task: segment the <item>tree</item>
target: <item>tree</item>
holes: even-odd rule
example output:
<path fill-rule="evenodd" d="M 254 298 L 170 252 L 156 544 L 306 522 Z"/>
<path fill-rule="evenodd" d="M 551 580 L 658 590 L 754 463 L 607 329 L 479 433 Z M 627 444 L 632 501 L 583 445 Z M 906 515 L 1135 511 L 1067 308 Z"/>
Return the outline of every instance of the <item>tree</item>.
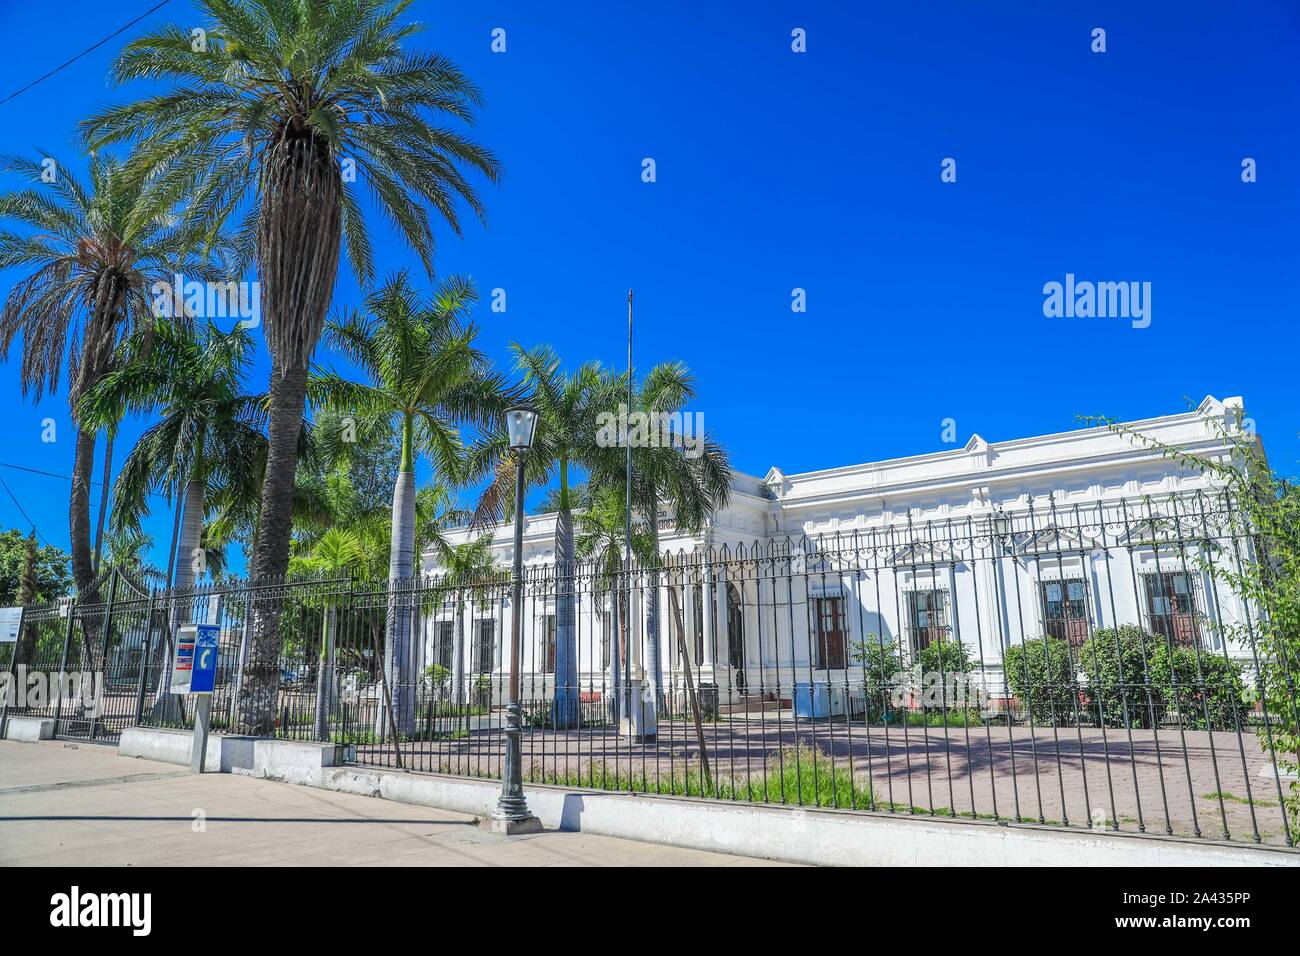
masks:
<path fill-rule="evenodd" d="M 138 535 L 140 518 L 149 512 L 147 498 L 154 489 L 165 489 L 168 499 L 177 501 L 181 513 L 178 538 L 168 562 L 174 570 L 169 582 L 176 596 L 168 613 L 172 631 L 190 621 L 194 601 L 184 595 L 209 568 L 203 537 L 209 486 L 217 486 L 246 502 L 256 499 L 266 455 L 261 396 L 243 394 L 241 384 L 252 354 L 252 339 L 241 326 L 225 334 L 210 323 L 201 331 L 180 323 L 161 323 L 150 330 L 136 332 L 121 344 L 113 369 L 82 397 L 77 410 L 90 427 L 112 427 L 126 415 L 160 412 L 160 419 L 144 431 L 124 462 L 115 486 L 112 528 L 115 537 Z M 175 704 L 169 692 L 171 669 L 161 669 L 157 700 L 168 711 Z"/>
<path fill-rule="evenodd" d="M 589 465 L 595 457 L 596 413 L 609 405 L 608 380 L 597 363 L 586 363 L 571 374 L 562 372 L 558 355 L 546 345 L 529 350 L 513 342 L 511 347 L 525 387 L 531 391 L 531 402 L 538 414 L 532 447 L 524 457 L 525 488 L 538 487 L 557 479 L 555 544 L 556 618 L 556 666 L 555 719 L 559 726 L 570 726 L 577 721 L 579 698 L 577 663 L 576 599 L 573 569 L 575 495 L 571 485 L 572 469 Z M 475 514 L 475 524 L 502 521 L 512 505 L 515 482 L 514 458 L 506 453 L 504 436 L 496 435 L 484 445 L 482 456 L 493 460 L 496 467 L 494 478 L 481 495 Z"/>
<path fill-rule="evenodd" d="M 233 216 L 242 217 L 236 240 L 246 259 L 255 260 L 261 286 L 261 310 L 272 360 L 269 406 L 269 447 L 251 573 L 262 578 L 284 575 L 289 560 L 298 442 L 307 394 L 308 365 L 324 326 L 343 247 L 362 287 L 374 278 L 373 252 L 356 185 L 359 180 L 431 272 L 435 241 L 431 211 L 460 235 L 459 202 L 483 219 L 484 208 L 465 171 L 477 171 L 495 183 L 500 166 L 491 153 L 442 123 L 447 118 L 471 124 L 481 96 L 471 81 L 445 57 L 402 50 L 419 25 L 399 22 L 411 0 L 248 0 L 197 0 L 207 18 L 202 49 L 195 49 L 190 26 L 171 25 L 130 42 L 112 68 L 114 80 L 172 81 L 169 91 L 94 115 L 82 127 L 92 145 L 136 139 L 138 165 L 183 188 L 214 229 Z M 240 727 L 247 732 L 269 733 L 273 726 L 279 674 L 276 612 L 262 607 L 254 627 L 253 661 L 241 689 Z"/>
<path fill-rule="evenodd" d="M 140 175 L 102 151 L 90 156 L 88 184 L 55 159 L 6 158 L 4 167 L 38 185 L 0 196 L 0 220 L 12 220 L 30 233 L 0 232 L 0 270 L 14 268 L 26 273 L 12 287 L 0 312 L 0 357 L 6 358 L 16 338 L 22 338 L 21 389 L 38 401 L 46 391 L 57 393 L 66 364 L 69 406 L 77 423 L 79 400 L 108 372 L 116 344 L 123 336 L 154 325 L 152 285 L 182 271 L 208 278 L 212 270 L 195 252 L 201 234 L 194 215 L 176 216 L 176 194 L 159 180 Z M 95 576 L 91 542 L 89 499 L 97 430 L 80 424 L 76 438 L 69 516 L 72 571 L 78 590 L 87 598 Z M 208 237 L 212 250 L 221 251 L 216 235 Z M 84 634 L 88 656 L 93 639 L 88 629 Z"/>
<path fill-rule="evenodd" d="M 52 602 L 68 594 L 72 583 L 67 552 L 50 545 L 38 546 L 34 529 L 25 537 L 16 528 L 0 532 L 0 606 L 25 606 Z M 31 662 L 36 649 L 37 628 L 24 626 L 20 645 L 15 650 L 18 661 Z"/>
<path fill-rule="evenodd" d="M 624 555 L 627 548 L 627 513 L 625 489 L 618 487 L 605 487 L 593 493 L 586 508 L 578 514 L 574 554 L 578 559 L 591 562 L 594 571 L 593 590 L 606 589 L 614 619 L 612 632 L 604 635 L 611 645 L 612 696 L 615 702 L 615 719 L 619 718 L 622 705 L 621 686 L 621 663 L 629 652 L 627 636 L 631 633 L 627 592 L 618 590 L 617 583 L 624 566 Z M 631 541 L 632 556 L 643 563 L 651 563 L 656 557 L 654 536 L 644 524 L 633 521 Z M 554 719 L 558 721 L 560 717 L 560 701 L 557 696 Z"/>
<path fill-rule="evenodd" d="M 68 595 L 72 583 L 68 553 L 51 545 L 38 546 L 34 531 L 25 536 L 15 528 L 0 532 L 0 606 L 47 603 Z"/>
<path fill-rule="evenodd" d="M 331 528 L 322 535 L 307 555 L 291 557 L 290 574 L 335 577 L 353 572 L 365 564 L 365 552 L 363 544 L 356 534 L 340 528 Z M 337 711 L 338 691 L 336 679 L 336 642 L 338 621 L 337 606 L 332 593 L 328 592 L 322 598 L 322 629 L 315 700 L 314 723 L 317 740 L 330 740 L 329 722 Z"/>
<path fill-rule="evenodd" d="M 460 430 L 472 427 L 488 432 L 502 430 L 509 400 L 503 378 L 491 371 L 486 356 L 474 346 L 477 330 L 465 317 L 476 296 L 470 283 L 456 276 L 441 282 L 427 303 L 421 301 L 404 273 L 398 273 L 366 299 L 366 315 L 356 313 L 328 325 L 329 341 L 369 376 L 371 383 L 354 383 L 332 372 L 316 377 L 310 386 L 314 398 L 337 411 L 396 421 L 401 438 L 401 457 L 392 499 L 388 577 L 391 592 L 386 625 L 385 664 L 399 734 L 413 733 L 415 685 L 410 644 L 413 603 L 400 597 L 415 575 L 416 497 L 415 462 L 418 452 L 430 457 L 437 478 L 458 481 L 465 475 L 465 444 Z"/>
<path fill-rule="evenodd" d="M 476 539 L 453 545 L 440 539 L 434 549 L 442 569 L 439 581 L 440 589 L 451 594 L 455 603 L 453 633 L 453 664 L 451 671 L 454 704 L 458 707 L 465 703 L 465 640 L 463 614 L 467 598 L 484 609 L 488 606 L 489 586 L 505 570 L 492 553 L 492 535 L 484 535 Z"/>
<path fill-rule="evenodd" d="M 683 363 L 673 361 L 654 366 L 634 394 L 631 408 L 626 405 L 626 376 L 608 377 L 602 392 L 605 400 L 627 410 L 626 436 L 607 433 L 598 436 L 593 456 L 592 484 L 626 486 L 626 442 L 632 443 L 633 505 L 644 517 L 653 544 L 647 604 L 647 654 L 650 659 L 649 677 L 658 703 L 663 701 L 662 657 L 659 643 L 660 595 L 658 562 L 661 507 L 667 510 L 680 533 L 699 534 L 709 515 L 728 504 L 732 471 L 726 451 L 704 432 L 686 434 L 681 415 L 686 404 L 695 397 L 694 378 Z M 624 418 L 615 408 L 606 408 L 606 423 Z"/>
<path fill-rule="evenodd" d="M 242 380 L 252 357 L 252 337 L 240 326 L 225 334 L 209 323 L 202 331 L 180 324 L 161 324 L 148 332 L 139 332 L 123 342 L 115 368 L 82 398 L 78 410 L 85 421 L 97 428 L 131 414 L 161 413 L 159 419 L 145 430 L 128 455 L 115 485 L 112 528 L 115 533 L 137 529 L 141 518 L 148 513 L 148 495 L 161 488 L 182 510 L 173 588 L 187 590 L 208 567 L 202 539 L 209 487 L 220 486 L 248 501 L 256 498 L 266 453 L 261 396 L 243 393 Z"/>

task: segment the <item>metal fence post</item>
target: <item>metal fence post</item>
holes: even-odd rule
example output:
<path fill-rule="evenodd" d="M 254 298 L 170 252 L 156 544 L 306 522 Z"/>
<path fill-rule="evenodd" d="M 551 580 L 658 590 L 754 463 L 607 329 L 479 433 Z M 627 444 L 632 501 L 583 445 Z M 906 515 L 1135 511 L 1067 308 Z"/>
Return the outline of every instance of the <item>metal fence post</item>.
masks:
<path fill-rule="evenodd" d="M 68 608 L 68 622 L 62 647 L 59 668 L 56 677 L 57 688 L 54 715 L 54 732 L 57 737 L 59 733 L 59 724 L 61 717 L 62 693 L 70 644 L 77 617 L 77 600 L 74 598 L 69 601 Z"/>
<path fill-rule="evenodd" d="M 134 717 L 134 726 L 140 726 L 143 716 L 143 708 L 146 689 L 146 684 L 152 649 L 156 594 L 156 590 L 151 588 L 149 594 L 149 600 L 145 626 L 144 645 L 142 649 L 138 680 L 137 695 Z"/>

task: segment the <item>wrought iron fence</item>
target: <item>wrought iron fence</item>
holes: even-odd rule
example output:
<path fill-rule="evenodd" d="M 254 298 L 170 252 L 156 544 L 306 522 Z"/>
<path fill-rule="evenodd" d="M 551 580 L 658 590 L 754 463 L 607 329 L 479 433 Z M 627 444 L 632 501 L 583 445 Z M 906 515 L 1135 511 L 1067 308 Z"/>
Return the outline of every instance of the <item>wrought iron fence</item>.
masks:
<path fill-rule="evenodd" d="M 219 623 L 221 636 L 212 728 L 337 742 L 357 764 L 485 777 L 501 773 L 511 620 L 520 614 L 524 772 L 531 782 L 907 814 L 1044 823 L 1294 845 L 1295 754 L 1277 753 L 1275 731 L 1298 723 L 1294 682 L 1280 696 L 1282 712 L 1264 707 L 1266 674 L 1297 674 L 1296 661 L 1261 668 L 1261 655 L 1285 653 L 1286 642 L 1263 643 L 1258 611 L 1230 585 L 1255 559 L 1260 544 L 1226 497 L 1196 494 L 1064 506 L 1051 499 L 923 523 L 904 517 L 874 526 L 850 525 L 812 536 L 667 553 L 655 564 L 623 567 L 613 554 L 563 567 L 530 561 L 519 609 L 511 607 L 508 573 L 466 582 L 435 575 L 399 583 L 328 580 L 214 585 L 182 593 L 149 593 L 115 574 L 92 602 L 28 609 L 13 660 L 33 673 L 78 670 L 83 660 L 102 667 L 104 691 L 97 714 L 87 715 L 84 692 L 6 705 L 9 712 L 56 716 L 60 735 L 111 736 L 131 724 L 187 726 L 186 699 L 168 693 L 170 641 L 176 627 L 193 621 Z"/>

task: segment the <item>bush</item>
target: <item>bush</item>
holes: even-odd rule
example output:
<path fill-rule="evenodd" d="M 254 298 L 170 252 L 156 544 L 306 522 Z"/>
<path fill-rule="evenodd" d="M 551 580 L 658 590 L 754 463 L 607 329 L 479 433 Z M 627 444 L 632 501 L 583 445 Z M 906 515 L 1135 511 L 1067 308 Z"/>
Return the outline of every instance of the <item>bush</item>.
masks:
<path fill-rule="evenodd" d="M 896 676 L 903 668 L 897 646 L 891 642 L 884 642 L 876 635 L 867 635 L 863 641 L 856 641 L 851 644 L 851 656 L 853 661 L 864 666 L 864 685 L 866 720 L 872 722 L 889 719 L 894 709 L 890 698 L 896 682 Z"/>
<path fill-rule="evenodd" d="M 1149 671 L 1152 684 L 1157 688 L 1164 706 L 1177 712 L 1183 727 L 1202 730 L 1235 730 L 1244 711 L 1249 709 L 1243 702 L 1244 687 L 1241 680 L 1242 669 L 1239 663 L 1210 652 L 1201 652 L 1198 667 L 1197 652 L 1189 647 L 1174 647 L 1172 653 L 1163 642 L 1150 654 Z"/>
<path fill-rule="evenodd" d="M 1148 669 L 1154 653 L 1165 641 L 1135 625 L 1123 625 L 1117 628 L 1098 629 L 1079 651 L 1079 665 L 1086 675 L 1085 690 L 1089 699 L 1089 704 L 1108 726 L 1150 728 L 1159 715 L 1152 710 L 1162 703 L 1160 693 L 1147 685 Z"/>
<path fill-rule="evenodd" d="M 934 641 L 922 649 L 917 657 L 923 673 L 928 672 L 941 673 L 945 675 L 967 674 L 974 670 L 976 664 L 971 660 L 969 647 L 962 640 L 951 639 Z"/>
<path fill-rule="evenodd" d="M 1003 655 L 1007 684 L 1021 706 L 1027 708 L 1034 723 L 1049 724 L 1061 721 L 1066 714 L 1074 714 L 1074 704 L 1071 697 L 1071 687 L 1074 676 L 1071 672 L 1071 654 L 1065 641 L 1049 636 L 1045 636 L 1009 647 Z"/>

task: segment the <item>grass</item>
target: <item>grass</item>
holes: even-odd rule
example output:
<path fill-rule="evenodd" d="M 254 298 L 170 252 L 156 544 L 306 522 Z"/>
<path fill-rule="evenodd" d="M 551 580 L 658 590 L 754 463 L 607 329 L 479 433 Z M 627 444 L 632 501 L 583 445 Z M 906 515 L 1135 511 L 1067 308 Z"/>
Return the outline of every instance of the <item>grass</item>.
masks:
<path fill-rule="evenodd" d="M 1252 799 L 1239 796 L 1230 792 L 1211 792 L 1199 795 L 1201 799 L 1215 802 L 1221 801 L 1247 805 L 1253 804 L 1257 807 L 1278 807 L 1277 801 L 1259 798 Z"/>

